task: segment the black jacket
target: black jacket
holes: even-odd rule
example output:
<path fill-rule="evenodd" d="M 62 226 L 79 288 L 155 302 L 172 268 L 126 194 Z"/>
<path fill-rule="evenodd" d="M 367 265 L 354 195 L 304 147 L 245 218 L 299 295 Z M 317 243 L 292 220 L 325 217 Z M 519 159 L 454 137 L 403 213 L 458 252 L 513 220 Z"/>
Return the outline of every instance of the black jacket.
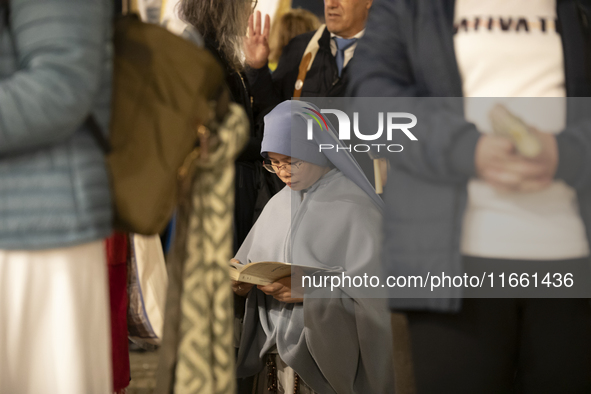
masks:
<path fill-rule="evenodd" d="M 247 77 L 251 87 L 251 92 L 253 96 L 255 113 L 265 113 L 281 102 L 291 98 L 295 87 L 300 62 L 307 46 L 316 31 L 312 31 L 298 36 L 292 39 L 284 49 L 276 70 L 271 74 L 267 66 L 257 69 L 247 69 Z M 348 72 L 349 64 L 344 68 L 339 79 L 335 57 L 331 54 L 330 43 L 331 37 L 329 32 L 326 28 L 319 41 L 319 49 L 312 65 L 306 76 L 301 97 L 340 97 L 345 96 L 348 80 Z"/>
<path fill-rule="evenodd" d="M 226 76 L 226 83 L 231 96 L 231 100 L 243 107 L 249 119 L 250 127 L 250 134 L 248 142 L 236 160 L 235 171 L 234 241 L 232 246 L 235 253 L 239 248 L 267 202 L 282 186 L 275 176 L 264 170 L 262 166 L 262 157 L 260 153 L 262 138 L 262 129 L 255 127 L 255 120 L 251 103 L 251 95 L 246 77 L 240 72 L 233 69 L 218 48 L 216 41 L 208 37 L 204 37 L 205 46 L 217 59 L 224 68 Z"/>
<path fill-rule="evenodd" d="M 262 135 L 257 135 L 254 125 L 254 121 L 253 110 L 251 104 L 251 94 L 249 90 L 248 83 L 243 73 L 237 71 L 233 69 L 223 55 L 219 52 L 217 42 L 212 38 L 204 37 L 205 46 L 214 56 L 222 66 L 224 68 L 226 84 L 230 93 L 232 101 L 242 106 L 248 116 L 250 125 L 250 136 L 249 141 L 237 160 L 240 161 L 255 161 L 261 159 L 260 152 L 261 143 L 262 139 Z"/>

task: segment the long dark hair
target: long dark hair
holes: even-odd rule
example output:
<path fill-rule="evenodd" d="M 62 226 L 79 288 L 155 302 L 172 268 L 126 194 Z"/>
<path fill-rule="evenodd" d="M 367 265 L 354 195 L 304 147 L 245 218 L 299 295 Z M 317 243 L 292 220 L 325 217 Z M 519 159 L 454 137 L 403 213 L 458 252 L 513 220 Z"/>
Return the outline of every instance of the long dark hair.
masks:
<path fill-rule="evenodd" d="M 181 0 L 179 7 L 179 14 L 185 21 L 193 26 L 205 37 L 211 37 L 217 42 L 219 50 L 225 58 L 225 59 L 234 69 L 238 70 L 242 69 L 242 42 L 246 32 L 248 21 L 249 13 L 251 9 L 251 0 Z"/>

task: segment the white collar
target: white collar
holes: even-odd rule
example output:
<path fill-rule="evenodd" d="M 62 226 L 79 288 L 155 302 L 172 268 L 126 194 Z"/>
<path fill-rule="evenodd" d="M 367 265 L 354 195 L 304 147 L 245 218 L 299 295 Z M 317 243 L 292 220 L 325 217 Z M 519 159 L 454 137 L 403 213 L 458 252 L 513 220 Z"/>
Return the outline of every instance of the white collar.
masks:
<path fill-rule="evenodd" d="M 363 36 L 365 32 L 365 28 L 352 37 L 349 38 L 354 38 L 359 39 Z M 331 32 L 331 34 L 330 32 L 331 38 L 337 37 L 339 38 L 343 38 L 339 36 Z"/>

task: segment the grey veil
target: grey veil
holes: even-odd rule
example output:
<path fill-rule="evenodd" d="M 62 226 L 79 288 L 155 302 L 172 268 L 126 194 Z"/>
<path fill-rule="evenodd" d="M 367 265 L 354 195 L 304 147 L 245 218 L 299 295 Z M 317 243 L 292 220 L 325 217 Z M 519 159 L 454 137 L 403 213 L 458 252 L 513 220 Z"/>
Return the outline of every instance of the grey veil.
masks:
<path fill-rule="evenodd" d="M 333 149 L 319 152 L 319 146 L 323 144 L 344 147 L 344 143 L 338 139 L 335 129 L 331 122 L 320 114 L 320 110 L 313 104 L 304 101 L 294 100 L 287 100 L 276 106 L 265 118 L 265 132 L 261 152 L 264 156 L 268 152 L 274 152 L 298 158 L 318 165 L 325 166 L 330 162 L 348 178 L 368 194 L 377 206 L 383 209 L 384 205 L 382 199 L 378 196 L 357 162 L 349 151 L 342 149 L 337 151 Z M 313 140 L 308 140 L 307 126 L 308 121 L 312 121 L 313 133 Z"/>

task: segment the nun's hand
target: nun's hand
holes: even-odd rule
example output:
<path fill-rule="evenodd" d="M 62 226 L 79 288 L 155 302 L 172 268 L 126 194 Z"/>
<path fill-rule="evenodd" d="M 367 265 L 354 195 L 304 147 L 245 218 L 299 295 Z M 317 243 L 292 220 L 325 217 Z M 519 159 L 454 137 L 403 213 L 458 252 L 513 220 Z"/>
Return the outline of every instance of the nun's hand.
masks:
<path fill-rule="evenodd" d="M 232 280 L 232 289 L 236 295 L 243 297 L 246 297 L 254 285 L 249 283 L 241 282 L 236 281 Z"/>
<path fill-rule="evenodd" d="M 289 276 L 278 280 L 272 284 L 263 286 L 259 285 L 258 288 L 266 294 L 272 296 L 276 299 L 282 302 L 291 303 L 299 303 L 303 302 L 303 298 L 292 298 L 291 280 L 291 276 Z"/>

